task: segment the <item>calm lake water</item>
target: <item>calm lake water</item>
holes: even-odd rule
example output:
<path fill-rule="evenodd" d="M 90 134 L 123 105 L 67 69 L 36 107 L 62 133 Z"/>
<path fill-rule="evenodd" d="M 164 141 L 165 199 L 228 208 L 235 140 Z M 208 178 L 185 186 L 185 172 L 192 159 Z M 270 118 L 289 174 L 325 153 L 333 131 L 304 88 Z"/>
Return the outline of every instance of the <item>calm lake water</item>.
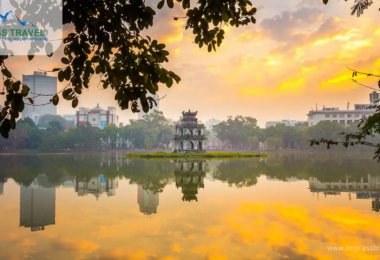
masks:
<path fill-rule="evenodd" d="M 360 158 L 336 155 L 324 156 L 301 154 L 286 155 L 282 154 L 263 159 L 217 161 L 174 161 L 128 160 L 121 155 L 0 155 L 0 259 L 195 259 L 379 259 L 380 253 L 380 170 L 380 165 L 367 157 Z M 333 251 L 333 246 L 342 246 L 342 251 Z M 346 246 L 355 246 L 355 250 Z"/>

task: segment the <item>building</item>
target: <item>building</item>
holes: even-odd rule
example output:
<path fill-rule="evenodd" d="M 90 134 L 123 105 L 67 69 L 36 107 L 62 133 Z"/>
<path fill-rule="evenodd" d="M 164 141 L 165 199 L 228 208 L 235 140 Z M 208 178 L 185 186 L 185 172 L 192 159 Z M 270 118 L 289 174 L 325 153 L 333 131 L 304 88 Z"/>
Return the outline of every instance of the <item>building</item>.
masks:
<path fill-rule="evenodd" d="M 213 127 L 214 126 L 222 122 L 221 121 L 221 120 L 216 119 L 212 118 L 213 119 L 208 120 L 205 124 L 207 130 L 211 131 Z"/>
<path fill-rule="evenodd" d="M 182 112 L 183 117 L 181 123 L 177 125 L 175 130 L 176 134 L 174 138 L 175 146 L 175 152 L 205 152 L 204 143 L 206 139 L 204 135 L 205 126 L 198 123 L 198 119 L 196 118 L 197 112 L 190 112 L 190 109 L 189 112 Z"/>
<path fill-rule="evenodd" d="M 93 177 L 87 181 L 86 179 L 84 180 L 78 180 L 77 178 L 75 185 L 75 190 L 78 194 L 78 196 L 85 196 L 89 194 L 90 194 L 94 195 L 97 199 L 104 193 L 106 193 L 108 197 L 109 196 L 114 196 L 116 193 L 116 188 L 118 188 L 118 178 L 114 179 L 106 179 L 102 174 L 97 177 Z"/>
<path fill-rule="evenodd" d="M 97 106 L 92 109 L 84 108 L 85 107 L 80 107 L 76 114 L 75 125 L 79 123 L 84 125 L 88 122 L 89 123 L 93 126 L 102 129 L 107 125 L 114 125 L 118 126 L 118 117 L 116 114 L 116 108 L 112 107 L 108 107 L 107 111 L 103 109 L 97 104 Z"/>
<path fill-rule="evenodd" d="M 274 127 L 279 124 L 285 124 L 285 125 L 294 127 L 299 123 L 306 123 L 306 121 L 289 120 L 283 120 L 281 121 L 270 121 L 266 122 L 266 126 L 264 127 L 268 128 L 272 126 L 274 126 Z"/>
<path fill-rule="evenodd" d="M 45 230 L 46 226 L 55 224 L 55 212 L 56 188 L 46 188 L 39 185 L 36 179 L 30 187 L 20 186 L 20 226 L 30 228 L 32 232 L 37 231 Z"/>
<path fill-rule="evenodd" d="M 379 99 L 379 93 L 375 92 L 370 93 L 370 104 L 354 104 L 354 110 L 349 110 L 349 102 L 346 110 L 341 110 L 335 107 L 329 108 L 323 107 L 323 110 L 313 110 L 308 113 L 308 121 L 309 127 L 313 126 L 317 124 L 322 121 L 329 121 L 336 122 L 345 126 L 348 126 L 354 123 L 358 124 L 362 118 L 368 117 L 374 114 L 375 110 L 370 108 L 370 106 L 375 104 Z"/>
<path fill-rule="evenodd" d="M 47 114 L 57 115 L 57 107 L 53 105 L 50 101 L 57 92 L 57 77 L 47 76 L 47 72 L 39 72 L 35 71 L 33 75 L 23 75 L 23 83 L 29 86 L 30 90 L 28 97 L 33 99 L 35 106 L 26 105 L 22 113 L 22 118 L 31 117 L 36 124 L 37 124 L 34 120 L 43 116 Z"/>
<path fill-rule="evenodd" d="M 138 120 L 142 120 L 144 115 L 153 113 L 153 111 L 159 111 L 159 95 L 154 95 L 150 93 L 147 93 L 147 98 L 150 97 L 151 97 L 156 101 L 157 105 L 153 105 L 153 108 L 148 111 L 148 113 L 145 113 L 142 108 L 140 101 L 138 101 L 139 107 L 140 112 L 138 112 Z"/>
<path fill-rule="evenodd" d="M 159 204 L 159 197 L 158 193 L 155 193 L 152 191 L 144 189 L 144 187 L 140 185 L 138 187 L 137 201 L 139 205 L 139 211 L 145 215 L 157 214 L 157 208 Z"/>

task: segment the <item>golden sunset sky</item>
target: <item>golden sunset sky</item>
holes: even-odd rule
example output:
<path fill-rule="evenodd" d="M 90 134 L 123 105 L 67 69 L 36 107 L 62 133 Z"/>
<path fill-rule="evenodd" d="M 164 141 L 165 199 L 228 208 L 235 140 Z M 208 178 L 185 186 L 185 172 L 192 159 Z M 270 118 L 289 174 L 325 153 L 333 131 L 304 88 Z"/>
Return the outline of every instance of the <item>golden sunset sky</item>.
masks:
<path fill-rule="evenodd" d="M 154 38 L 165 43 L 170 53 L 169 62 L 166 67 L 179 75 L 182 79 L 179 85 L 175 85 L 170 89 L 162 85 L 159 92 L 160 97 L 166 96 L 160 103 L 160 109 L 169 118 L 178 119 L 182 111 L 191 109 L 198 111 L 199 118 L 204 122 L 210 118 L 225 119 L 230 115 L 240 115 L 256 117 L 260 126 L 265 126 L 266 121 L 288 119 L 307 121 L 306 114 L 318 104 L 319 110 L 324 106 L 345 109 L 348 104 L 368 104 L 370 90 L 354 84 L 349 78 L 351 74 L 346 66 L 375 74 L 380 64 L 379 46 L 380 38 L 380 25 L 377 21 L 380 4 L 376 3 L 359 18 L 350 14 L 352 1 L 332 1 L 326 6 L 319 0 L 253 0 L 253 5 L 259 9 L 256 15 L 257 24 L 237 28 L 225 27 L 226 34 L 224 42 L 217 52 L 208 53 L 207 48 L 199 49 L 190 30 L 184 30 L 185 20 L 174 21 L 173 16 L 184 16 L 184 12 L 178 2 L 172 10 L 165 7 L 157 12 L 154 28 L 144 32 Z M 23 74 L 32 74 L 34 70 L 60 67 L 61 52 L 57 51 L 52 58 L 38 57 L 30 63 L 25 57 L 13 57 L 7 66 L 18 78 Z M 93 108 L 97 103 L 105 109 L 109 106 L 117 106 L 113 91 L 97 88 L 98 79 L 94 77 L 90 91 L 84 91 L 78 106 Z M 75 110 L 71 108 L 71 104 L 62 99 L 58 107 L 58 114 L 73 114 Z M 120 121 L 126 123 L 131 119 L 137 118 L 137 114 L 117 109 Z M 375 79 L 364 77 L 357 80 L 374 87 L 378 86 Z M 59 90 L 63 88 L 65 84 L 59 84 Z"/>

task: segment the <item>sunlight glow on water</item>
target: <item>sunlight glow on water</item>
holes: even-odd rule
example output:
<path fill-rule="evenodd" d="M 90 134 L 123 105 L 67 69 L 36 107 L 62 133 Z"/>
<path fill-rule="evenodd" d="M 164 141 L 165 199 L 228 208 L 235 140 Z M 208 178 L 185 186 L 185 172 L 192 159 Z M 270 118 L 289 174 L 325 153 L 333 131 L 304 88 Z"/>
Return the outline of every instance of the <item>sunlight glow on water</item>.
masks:
<path fill-rule="evenodd" d="M 233 161 L 158 161 L 127 160 L 120 156 L 99 155 L 95 156 L 63 155 L 49 156 L 1 156 L 0 191 L 0 259 L 165 259 L 378 259 L 379 252 L 328 251 L 326 246 L 380 246 L 379 202 L 380 180 L 377 163 L 368 159 L 318 158 L 302 155 L 271 157 L 265 160 L 254 159 Z"/>

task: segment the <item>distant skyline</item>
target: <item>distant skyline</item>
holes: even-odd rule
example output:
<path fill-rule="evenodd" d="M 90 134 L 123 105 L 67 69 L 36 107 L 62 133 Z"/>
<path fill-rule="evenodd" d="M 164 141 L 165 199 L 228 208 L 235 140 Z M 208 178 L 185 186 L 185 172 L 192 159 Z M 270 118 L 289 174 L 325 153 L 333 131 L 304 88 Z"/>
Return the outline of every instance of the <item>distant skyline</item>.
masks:
<path fill-rule="evenodd" d="M 321 110 L 323 106 L 345 108 L 349 101 L 351 105 L 368 103 L 368 96 L 371 90 L 358 86 L 349 80 L 350 72 L 346 66 L 375 74 L 380 64 L 380 56 L 376 47 L 380 42 L 380 27 L 375 22 L 378 15 L 378 5 L 366 10 L 363 16 L 359 18 L 350 15 L 351 2 L 332 1 L 326 6 L 319 0 L 291 0 L 287 1 L 275 0 L 252 0 L 253 4 L 257 7 L 256 24 L 237 28 L 225 27 L 226 33 L 225 41 L 216 53 L 208 53 L 206 49 L 200 49 L 193 42 L 192 32 L 183 28 L 184 20 L 174 21 L 173 16 L 184 16 L 184 11 L 177 5 L 172 9 L 165 8 L 157 12 L 154 28 L 146 32 L 153 38 L 165 43 L 170 53 L 167 69 L 175 71 L 182 79 L 179 85 L 174 84 L 170 90 L 161 84 L 158 94 L 163 98 L 160 102 L 160 109 L 167 118 L 178 119 L 184 110 L 199 111 L 198 117 L 203 123 L 212 118 L 224 120 L 229 116 L 242 115 L 257 118 L 259 126 L 264 127 L 266 122 L 287 119 L 303 121 L 307 119 L 306 115 L 317 103 Z M 89 91 L 83 90 L 78 107 L 94 107 L 97 103 L 104 108 L 111 106 L 116 107 L 120 122 L 128 123 L 130 119 L 138 119 L 130 110 L 121 112 L 114 98 L 115 91 L 97 88 L 99 78 L 93 77 Z M 28 62 L 26 57 L 13 57 L 7 62 L 7 66 L 17 78 L 21 79 L 23 74 L 32 74 L 34 70 L 41 69 L 49 70 L 61 66 L 62 47 L 51 57 L 36 57 L 32 62 Z M 71 108 L 71 103 L 60 98 L 57 114 L 72 114 L 76 111 Z M 359 78 L 360 82 L 376 87 L 377 83 L 373 78 Z M 60 82 L 57 89 L 61 90 L 66 85 Z M 65 26 L 65 33 L 71 32 L 71 27 Z"/>

